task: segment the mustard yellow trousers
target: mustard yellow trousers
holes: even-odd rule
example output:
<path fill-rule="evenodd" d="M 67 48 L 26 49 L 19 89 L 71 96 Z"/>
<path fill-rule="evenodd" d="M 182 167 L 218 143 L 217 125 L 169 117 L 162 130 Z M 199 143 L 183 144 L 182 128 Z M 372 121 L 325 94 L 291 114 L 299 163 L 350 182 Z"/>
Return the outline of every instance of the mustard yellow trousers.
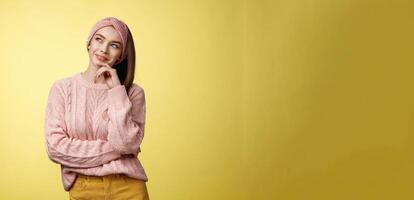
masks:
<path fill-rule="evenodd" d="M 140 180 L 132 178 L 122 174 L 114 174 L 103 176 L 88 176 L 79 174 L 77 178 L 69 192 L 70 200 L 149 200 L 149 197 L 145 181 Z"/>

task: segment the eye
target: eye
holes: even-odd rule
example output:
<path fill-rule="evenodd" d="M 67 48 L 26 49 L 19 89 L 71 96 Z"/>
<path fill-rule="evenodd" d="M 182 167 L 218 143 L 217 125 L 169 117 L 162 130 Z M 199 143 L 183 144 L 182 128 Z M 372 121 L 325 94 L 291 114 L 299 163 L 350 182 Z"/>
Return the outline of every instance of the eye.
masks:
<path fill-rule="evenodd" d="M 97 37 L 96 39 L 95 37 L 95 40 L 100 41 L 102 41 L 102 39 Z"/>
<path fill-rule="evenodd" d="M 115 44 L 112 44 L 112 47 L 115 48 L 119 48 L 119 45 Z"/>

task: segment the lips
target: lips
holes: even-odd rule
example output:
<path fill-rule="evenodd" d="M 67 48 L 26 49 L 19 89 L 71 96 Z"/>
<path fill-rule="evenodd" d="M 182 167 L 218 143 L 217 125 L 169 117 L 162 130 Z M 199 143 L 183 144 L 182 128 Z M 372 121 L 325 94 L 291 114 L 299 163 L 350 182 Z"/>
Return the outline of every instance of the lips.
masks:
<path fill-rule="evenodd" d="M 103 56 L 97 55 L 95 53 L 96 58 L 100 61 L 102 62 L 106 62 L 108 59 L 109 61 L 109 59 Z"/>

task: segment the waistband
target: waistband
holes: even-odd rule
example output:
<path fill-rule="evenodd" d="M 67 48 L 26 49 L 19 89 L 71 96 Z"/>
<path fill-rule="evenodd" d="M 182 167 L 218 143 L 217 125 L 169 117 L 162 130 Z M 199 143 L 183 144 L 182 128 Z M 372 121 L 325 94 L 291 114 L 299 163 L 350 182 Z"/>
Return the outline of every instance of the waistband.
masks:
<path fill-rule="evenodd" d="M 127 178 L 127 176 L 123 174 L 111 174 L 102 176 L 86 175 L 82 174 L 78 174 L 78 178 L 81 178 L 89 180 L 93 179 L 97 179 L 102 180 L 102 179 L 119 178 Z"/>

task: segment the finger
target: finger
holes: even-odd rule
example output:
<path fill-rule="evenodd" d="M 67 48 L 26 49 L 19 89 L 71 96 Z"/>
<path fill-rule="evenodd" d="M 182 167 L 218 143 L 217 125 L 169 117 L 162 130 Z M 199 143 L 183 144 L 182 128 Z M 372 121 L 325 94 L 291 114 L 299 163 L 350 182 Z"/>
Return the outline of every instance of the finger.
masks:
<path fill-rule="evenodd" d="M 101 68 L 99 69 L 98 70 L 95 76 L 95 80 L 96 78 L 100 78 L 98 77 L 100 76 L 106 71 L 108 70 L 105 68 Z"/>
<path fill-rule="evenodd" d="M 106 65 L 101 67 L 106 69 L 108 70 L 104 70 L 109 72 L 107 72 L 108 74 L 109 75 L 113 75 L 113 73 L 116 73 L 116 70 L 109 65 Z M 105 69 L 101 69 L 103 70 Z"/>
<path fill-rule="evenodd" d="M 102 72 L 102 68 L 99 68 L 96 72 L 95 77 L 96 79 L 99 75 L 100 77 L 100 75 Z"/>

